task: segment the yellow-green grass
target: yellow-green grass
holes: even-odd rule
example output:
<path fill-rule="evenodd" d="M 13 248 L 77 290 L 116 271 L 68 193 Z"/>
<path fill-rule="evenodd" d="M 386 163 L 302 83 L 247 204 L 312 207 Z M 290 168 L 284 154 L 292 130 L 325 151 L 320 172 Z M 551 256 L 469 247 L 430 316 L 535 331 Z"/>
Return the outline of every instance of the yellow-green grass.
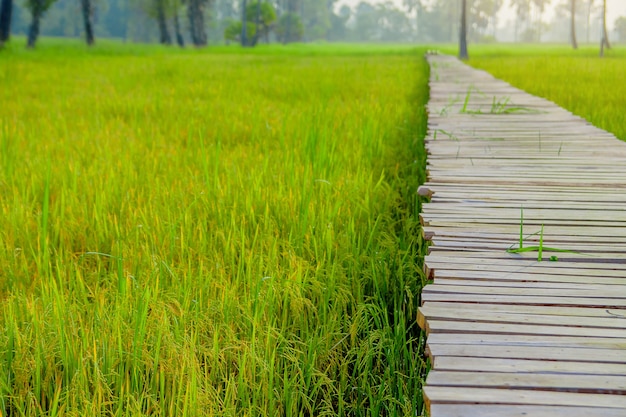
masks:
<path fill-rule="evenodd" d="M 134 56 L 121 46 L 105 45 L 88 52 L 82 45 L 46 48 L 44 39 L 36 52 L 12 45 L 0 54 L 0 355 L 0 414 L 15 416 L 134 416 L 138 415 L 225 416 L 415 415 L 421 412 L 421 379 L 426 366 L 420 354 L 422 338 L 414 320 L 423 279 L 416 188 L 424 173 L 423 142 L 428 71 L 420 51 L 404 49 L 394 51 L 321 53 L 322 45 L 290 57 L 281 47 L 265 48 L 265 53 L 193 51 L 134 46 Z"/>
<path fill-rule="evenodd" d="M 598 47 L 585 46 L 576 51 L 566 46 L 520 46 L 508 45 L 509 46 L 485 47 L 476 46 L 472 51 L 469 64 L 477 68 L 483 69 L 504 80 L 535 95 L 546 98 L 584 118 L 593 124 L 614 134 L 622 140 L 626 140 L 626 85 L 624 78 L 626 71 L 626 48 L 619 46 L 607 51 L 604 58 L 598 57 Z"/>

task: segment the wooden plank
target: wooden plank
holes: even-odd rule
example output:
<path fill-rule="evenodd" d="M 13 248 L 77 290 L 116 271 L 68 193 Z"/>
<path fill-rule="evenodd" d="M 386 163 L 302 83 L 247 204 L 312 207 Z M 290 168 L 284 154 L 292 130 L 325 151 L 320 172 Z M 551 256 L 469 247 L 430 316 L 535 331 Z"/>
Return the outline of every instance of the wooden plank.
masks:
<path fill-rule="evenodd" d="M 594 307 L 610 309 L 623 309 L 626 305 L 625 299 L 597 298 L 567 297 L 551 296 L 536 297 L 531 295 L 506 295 L 452 293 L 430 292 L 429 285 L 424 288 L 422 295 L 422 302 L 435 301 L 441 301 L 465 303 L 511 304 L 545 306 L 571 306 Z"/>
<path fill-rule="evenodd" d="M 454 371 L 439 371 L 435 370 L 428 373 L 427 384 L 431 386 L 454 387 L 478 387 L 512 389 L 538 389 L 545 391 L 604 393 L 622 395 L 626 394 L 626 378 L 621 376 L 605 375 L 577 375 L 565 374 L 505 373 Z"/>
<path fill-rule="evenodd" d="M 433 226 L 446 225 L 478 224 L 483 225 L 520 225 L 520 217 L 496 217 L 484 215 L 477 215 L 471 218 L 458 214 L 430 214 L 420 214 L 420 219 L 423 225 Z M 528 218 L 524 218 L 524 228 L 533 228 L 533 232 L 538 232 L 541 226 L 547 227 L 556 226 L 576 226 L 584 228 L 597 227 L 607 227 L 622 228 L 626 227 L 626 221 L 620 220 L 593 220 L 585 221 L 585 219 L 570 219 Z M 580 235 L 585 237 L 585 232 Z"/>
<path fill-rule="evenodd" d="M 502 304 L 485 304 L 463 303 L 433 302 L 428 302 L 423 305 L 436 307 L 467 311 L 468 315 L 472 311 L 504 313 L 533 314 L 567 316 L 594 317 L 612 317 L 616 316 L 620 318 L 626 317 L 626 309 L 589 308 L 581 307 L 541 306 L 516 305 Z"/>
<path fill-rule="evenodd" d="M 525 271 L 474 271 L 461 268 L 457 270 L 453 269 L 437 269 L 433 277 L 436 283 L 444 284 L 448 280 L 455 280 L 462 279 L 467 282 L 472 280 L 481 281 L 493 281 L 525 283 L 567 283 L 586 284 L 621 285 L 626 285 L 626 277 L 615 277 L 596 274 L 583 275 L 569 274 L 529 273 Z"/>
<path fill-rule="evenodd" d="M 573 407 L 577 406 L 619 409 L 624 414 L 626 409 L 626 396 L 615 395 L 541 391 L 533 390 L 511 390 L 484 388 L 470 388 L 456 389 L 449 387 L 435 387 L 425 386 L 424 391 L 427 406 L 434 404 L 485 404 L 530 405 L 566 406 Z"/>
<path fill-rule="evenodd" d="M 474 280 L 464 277 L 444 279 L 438 278 L 434 284 L 443 285 L 463 286 L 521 288 L 525 290 L 532 289 L 551 289 L 580 290 L 595 294 L 606 292 L 626 292 L 626 282 L 615 283 L 597 282 L 577 282 L 573 283 L 565 282 L 537 282 L 532 278 L 524 280 L 506 280 L 482 278 L 478 280 Z"/>
<path fill-rule="evenodd" d="M 430 411 L 430 416 L 435 417 L 441 416 L 450 417 L 558 417 L 624 417 L 624 411 L 620 409 L 610 408 L 574 407 L 568 405 L 558 406 L 514 405 L 472 405 L 471 407 L 466 404 L 431 404 Z"/>
<path fill-rule="evenodd" d="M 487 241 L 493 240 L 498 241 L 519 242 L 519 226 L 507 228 L 509 229 L 495 230 L 482 230 L 478 228 L 456 228 L 440 227 L 436 228 L 426 227 L 423 228 L 424 233 L 432 238 L 461 240 L 464 241 L 468 240 Z M 596 236 L 586 235 L 584 239 L 585 244 L 591 245 L 604 244 L 617 245 L 626 246 L 626 236 L 622 237 L 618 236 Z M 578 243 L 582 241 L 580 234 L 558 235 L 549 230 L 549 235 L 546 235 L 550 241 L 560 245 L 568 245 L 572 243 Z M 524 241 L 526 245 L 539 244 L 540 237 L 536 234 L 534 235 L 526 235 Z"/>
<path fill-rule="evenodd" d="M 493 312 L 473 311 L 470 315 L 466 309 L 459 309 L 439 308 L 429 303 L 419 308 L 418 315 L 418 322 L 424 323 L 428 320 L 451 320 L 461 322 L 471 321 L 472 322 L 487 322 L 512 324 L 560 326 L 563 327 L 582 327 L 612 329 L 623 330 L 624 337 L 626 337 L 626 317 L 622 316 L 592 317 L 587 317 L 563 315 L 553 315 L 530 314 L 499 312 Z"/>
<path fill-rule="evenodd" d="M 461 249 L 474 250 L 482 250 L 505 251 L 518 248 L 519 243 L 512 239 L 507 241 L 503 241 L 484 239 L 477 239 L 470 241 L 451 238 L 439 238 L 435 236 L 430 239 L 433 247 L 445 250 L 457 250 Z M 555 241 L 548 236 L 543 242 L 546 252 L 557 252 L 555 251 L 549 251 L 548 248 L 561 249 L 591 256 L 598 254 L 623 254 L 623 249 L 617 245 L 607 244 L 603 244 L 592 242 L 563 244 Z M 524 241 L 525 247 L 534 246 L 539 246 L 539 242 L 533 240 Z"/>
<path fill-rule="evenodd" d="M 573 267 L 585 269 L 608 270 L 619 270 L 624 273 L 626 270 L 626 253 L 621 256 L 603 256 L 599 255 L 589 256 L 573 254 L 561 254 L 559 262 L 538 262 L 536 253 L 522 253 L 516 254 L 499 251 L 487 251 L 460 253 L 456 251 L 439 251 L 435 254 L 426 256 L 426 261 L 432 261 L 474 264 L 481 260 L 500 265 L 511 265 L 520 267 L 525 266 L 544 266 L 547 268 L 571 268 Z"/>
<path fill-rule="evenodd" d="M 552 288 L 534 288 L 529 285 L 525 288 L 519 287 L 502 287 L 488 286 L 483 283 L 476 285 L 450 285 L 434 284 L 428 285 L 425 289 L 429 294 L 434 293 L 447 293 L 468 295 L 475 294 L 480 294 L 496 296 L 516 296 L 523 295 L 529 297 L 566 297 L 587 298 L 592 299 L 596 298 L 626 300 L 626 291 L 617 291 L 609 286 L 602 286 L 602 288 L 595 288 L 590 285 L 589 291 L 583 288 L 569 289 L 560 288 L 556 289 Z"/>
<path fill-rule="evenodd" d="M 459 356 L 447 356 L 439 355 L 432 359 L 432 367 L 437 370 L 444 371 L 498 372 L 530 373 L 553 374 L 598 375 L 610 375 L 626 377 L 626 365 L 621 364 L 586 362 L 564 361 L 552 361 L 529 359 L 491 358 Z"/>
<path fill-rule="evenodd" d="M 478 274 L 483 272 L 506 273 L 519 273 L 528 274 L 531 280 L 533 274 L 558 275 L 578 275 L 587 277 L 626 278 L 626 266 L 622 264 L 601 263 L 593 264 L 581 262 L 566 262 L 561 259 L 557 262 L 544 261 L 537 262 L 536 257 L 532 259 L 490 259 L 486 258 L 477 262 L 475 258 L 466 257 L 468 253 L 458 257 L 442 256 L 440 252 L 434 252 L 426 257 L 425 264 L 429 269 L 439 271 L 444 275 L 446 271 L 473 271 Z"/>
<path fill-rule="evenodd" d="M 559 336 L 554 334 L 544 335 L 511 334 L 495 333 L 467 333 L 430 333 L 428 336 L 428 342 L 435 344 L 447 344 L 462 345 L 469 344 L 478 345 L 482 344 L 489 345 L 512 346 L 562 347 L 584 347 L 600 349 L 618 349 L 626 347 L 626 338 L 608 337 L 600 337 L 586 336 L 578 334 L 575 336 Z"/>
<path fill-rule="evenodd" d="M 428 347 L 431 355 L 435 357 L 440 356 L 455 356 L 497 358 L 522 359 L 537 359 L 555 361 L 591 362 L 602 363 L 626 364 L 626 350 L 622 349 L 567 348 L 557 347 L 513 346 L 469 345 L 462 345 L 458 346 L 446 344 L 436 344 L 428 343 Z"/>
<path fill-rule="evenodd" d="M 516 324 L 488 322 L 474 322 L 436 319 L 430 319 L 421 323 L 428 335 L 435 333 L 464 333 L 514 335 L 542 335 L 565 336 L 578 336 L 623 339 L 626 335 L 626 331 L 619 329 L 596 328 L 590 327 L 575 327 L 516 323 Z M 623 344 L 620 348 L 624 348 Z"/>
<path fill-rule="evenodd" d="M 450 191 L 480 192 L 501 192 L 505 191 L 511 194 L 513 191 L 525 193 L 548 192 L 568 193 L 572 194 L 579 192 L 586 196 L 593 195 L 600 198 L 605 197 L 609 194 L 616 194 L 615 196 L 611 195 L 607 197 L 621 199 L 624 199 L 621 188 L 604 189 L 600 189 L 593 187 L 589 187 L 579 184 L 574 187 L 570 186 L 557 186 L 546 184 L 537 185 L 523 184 L 507 184 L 505 189 L 500 185 L 492 184 L 488 183 L 484 184 L 476 184 L 469 186 L 465 181 L 440 183 L 435 181 L 429 181 L 424 185 L 430 188 L 440 190 L 439 192 Z M 623 162 L 623 158 L 616 158 L 614 163 L 618 163 Z M 577 159 L 573 161 L 576 164 L 583 161 Z M 519 160 L 518 156 L 510 158 L 514 160 Z M 592 165 L 597 167 L 597 164 Z"/>

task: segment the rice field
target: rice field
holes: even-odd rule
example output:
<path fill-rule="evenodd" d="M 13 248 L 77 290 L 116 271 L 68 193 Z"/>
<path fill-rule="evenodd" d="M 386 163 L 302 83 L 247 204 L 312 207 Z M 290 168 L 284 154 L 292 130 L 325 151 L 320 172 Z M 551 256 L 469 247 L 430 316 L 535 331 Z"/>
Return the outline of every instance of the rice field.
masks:
<path fill-rule="evenodd" d="M 423 278 L 421 260 L 424 248 L 419 229 L 417 187 L 423 179 L 428 70 L 420 50 L 403 47 L 267 47 L 252 51 L 229 49 L 191 51 L 100 43 L 92 52 L 81 45 L 56 41 L 26 52 L 14 42 L 0 53 L 0 340 L 0 416 L 384 416 L 420 415 L 422 409 L 421 382 L 427 366 L 421 355 L 423 340 L 415 319 Z"/>
<path fill-rule="evenodd" d="M 584 118 L 593 124 L 614 134 L 622 140 L 626 140 L 626 84 L 623 77 L 626 72 L 626 49 L 622 46 L 618 46 L 608 51 L 604 58 L 598 57 L 598 47 L 585 46 L 576 51 L 566 46 L 521 46 L 508 46 L 476 46 L 472 52 L 469 64 L 477 68 L 484 69 L 495 76 L 535 95 L 546 98 Z"/>

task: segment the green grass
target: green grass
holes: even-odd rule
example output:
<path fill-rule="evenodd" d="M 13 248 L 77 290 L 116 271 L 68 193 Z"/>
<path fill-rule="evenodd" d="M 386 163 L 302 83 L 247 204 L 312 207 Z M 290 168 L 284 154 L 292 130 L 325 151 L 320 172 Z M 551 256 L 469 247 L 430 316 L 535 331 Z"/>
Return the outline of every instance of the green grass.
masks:
<path fill-rule="evenodd" d="M 622 140 L 626 140 L 626 113 L 624 109 L 624 97 L 626 97 L 626 84 L 623 77 L 626 72 L 626 48 L 619 46 L 607 51 L 607 56 L 599 59 L 597 47 L 585 46 L 576 51 L 566 46 L 523 46 L 501 45 L 499 46 L 475 46 L 471 52 L 470 65 L 487 71 L 495 76 L 531 93 L 548 99 L 584 118 L 593 124 L 614 134 Z"/>
<path fill-rule="evenodd" d="M 426 365 L 421 355 L 423 339 L 414 321 L 423 278 L 420 265 L 424 247 L 419 234 L 417 187 L 424 174 L 423 142 L 428 70 L 419 50 L 381 48 L 367 52 L 362 48 L 306 46 L 295 57 L 276 46 L 253 52 L 182 51 L 146 46 L 99 45 L 96 49 L 42 39 L 37 51 L 26 51 L 14 41 L 0 55 L 0 260 L 0 414 L 4 416 L 162 415 L 181 416 L 229 416 L 414 415 L 422 411 L 421 381 Z"/>

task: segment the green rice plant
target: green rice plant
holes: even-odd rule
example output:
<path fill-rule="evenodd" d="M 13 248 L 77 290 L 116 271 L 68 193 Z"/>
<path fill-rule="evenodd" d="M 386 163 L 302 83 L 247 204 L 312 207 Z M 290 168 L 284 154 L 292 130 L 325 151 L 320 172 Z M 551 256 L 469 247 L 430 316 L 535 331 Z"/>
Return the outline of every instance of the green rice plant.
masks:
<path fill-rule="evenodd" d="M 102 43 L 90 50 L 77 43 L 50 40 L 30 54 L 10 44 L 0 70 L 0 98 L 12 106 L 0 106 L 0 215 L 0 411 L 3 415 L 228 416 L 251 415 L 414 415 L 423 411 L 421 384 L 428 366 L 423 358 L 424 336 L 415 322 L 426 246 L 419 232 L 420 201 L 414 191 L 424 179 L 428 69 L 421 51 L 404 47 L 319 46 L 236 48 L 178 51 L 159 47 Z"/>

